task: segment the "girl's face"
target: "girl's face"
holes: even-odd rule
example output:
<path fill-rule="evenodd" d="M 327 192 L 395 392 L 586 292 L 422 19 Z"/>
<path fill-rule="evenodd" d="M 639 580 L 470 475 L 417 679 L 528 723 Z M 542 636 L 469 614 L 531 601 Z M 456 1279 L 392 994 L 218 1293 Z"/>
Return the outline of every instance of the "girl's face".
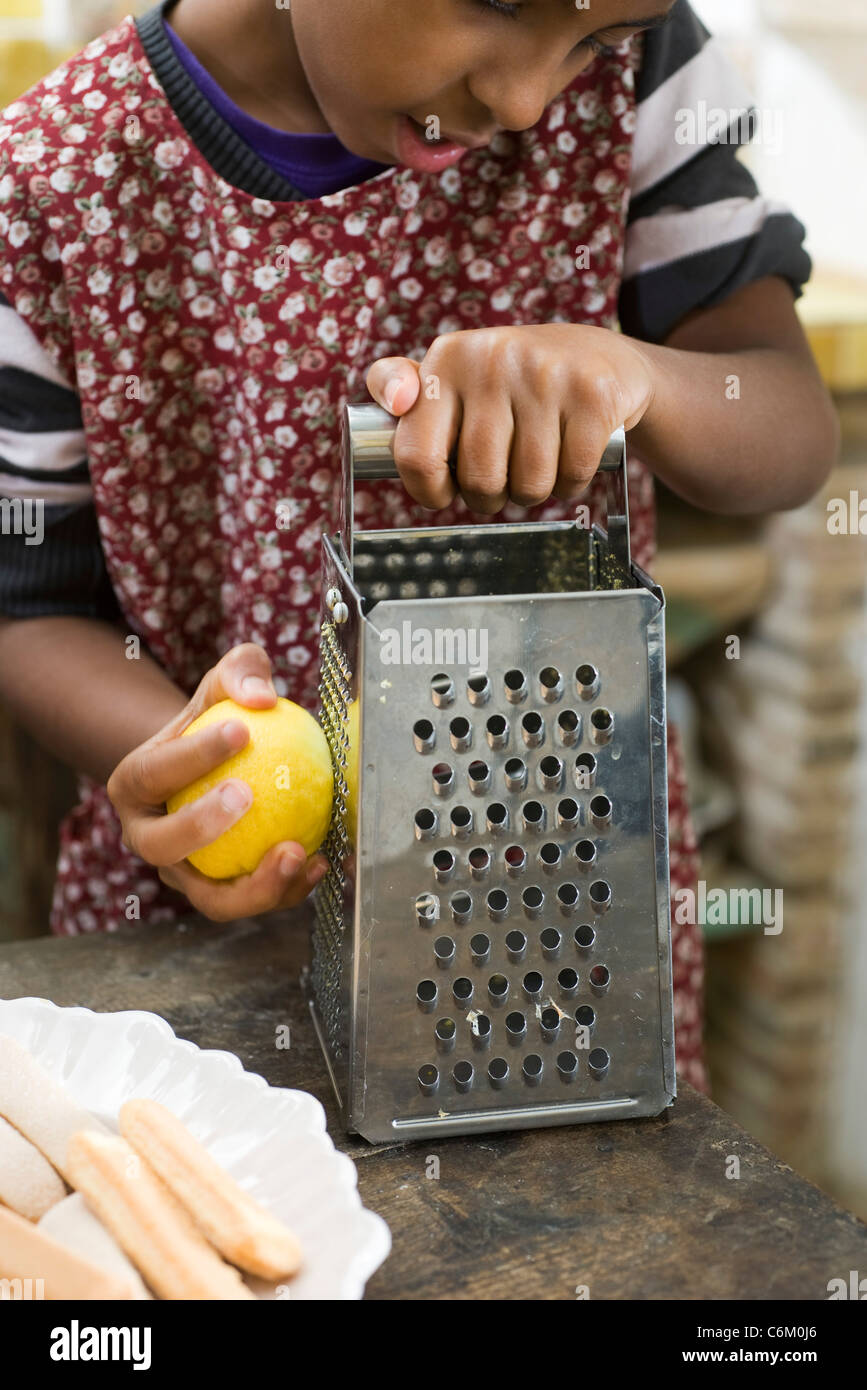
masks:
<path fill-rule="evenodd" d="M 355 154 L 385 163 L 428 169 L 454 164 L 466 147 L 487 145 L 498 130 L 520 131 L 534 126 L 551 100 L 592 62 L 597 52 L 665 19 L 674 0 L 591 0 L 582 8 L 578 0 L 522 0 L 521 4 L 494 0 L 291 0 L 291 18 L 295 43 L 310 89 L 330 129 Z M 430 137 L 439 132 L 440 144 Z"/>

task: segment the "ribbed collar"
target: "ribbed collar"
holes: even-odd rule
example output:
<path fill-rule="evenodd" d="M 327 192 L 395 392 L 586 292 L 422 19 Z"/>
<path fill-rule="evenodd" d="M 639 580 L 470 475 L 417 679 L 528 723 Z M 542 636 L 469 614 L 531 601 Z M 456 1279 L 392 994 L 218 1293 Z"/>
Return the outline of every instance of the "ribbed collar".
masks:
<path fill-rule="evenodd" d="M 164 19 L 178 0 L 162 0 L 134 22 L 147 57 L 176 114 L 193 142 L 215 172 L 229 184 L 253 196 L 274 201 L 297 201 L 306 196 L 269 166 L 227 123 L 198 89 L 179 60 L 167 34 Z"/>

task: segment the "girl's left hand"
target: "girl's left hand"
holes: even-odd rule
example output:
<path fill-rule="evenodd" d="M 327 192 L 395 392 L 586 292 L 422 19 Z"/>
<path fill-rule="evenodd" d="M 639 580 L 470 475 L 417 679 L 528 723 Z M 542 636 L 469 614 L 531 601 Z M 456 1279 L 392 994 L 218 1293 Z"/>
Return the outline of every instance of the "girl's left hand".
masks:
<path fill-rule="evenodd" d="M 459 331 L 436 337 L 420 364 L 409 358 L 385 357 L 372 364 L 366 385 L 378 403 L 400 419 L 395 436 L 394 457 L 404 484 L 415 501 L 434 510 L 450 504 L 458 489 L 471 510 L 486 514 L 496 514 L 509 500 L 528 508 L 552 497 L 570 501 L 582 493 L 594 475 L 612 431 L 623 424 L 629 430 L 641 420 L 653 400 L 655 367 L 639 342 L 607 329 L 563 323 Z M 447 461 L 457 442 L 457 489 Z"/>

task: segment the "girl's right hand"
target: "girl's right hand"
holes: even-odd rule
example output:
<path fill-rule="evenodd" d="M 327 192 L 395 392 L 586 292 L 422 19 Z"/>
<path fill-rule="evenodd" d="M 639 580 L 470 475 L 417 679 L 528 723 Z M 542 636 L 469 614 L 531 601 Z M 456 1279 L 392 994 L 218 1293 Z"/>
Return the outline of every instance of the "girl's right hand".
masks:
<path fill-rule="evenodd" d="M 328 867 L 321 853 L 308 858 L 301 844 L 285 841 L 271 848 L 252 874 L 229 880 L 209 880 L 185 860 L 187 856 L 215 840 L 245 813 L 252 801 L 252 789 L 243 780 L 229 778 L 194 802 L 170 814 L 164 810 L 167 799 L 244 747 L 250 737 L 245 723 L 235 718 L 183 738 L 178 737 L 203 711 L 226 697 L 255 710 L 273 706 L 277 698 L 267 654 L 256 644 L 244 644 L 232 649 L 205 675 L 185 708 L 153 737 L 132 751 L 118 765 L 107 782 L 107 791 L 121 822 L 124 845 L 138 856 L 158 868 L 161 881 L 185 894 L 195 909 L 212 920 L 225 921 L 298 905 L 311 891 Z"/>

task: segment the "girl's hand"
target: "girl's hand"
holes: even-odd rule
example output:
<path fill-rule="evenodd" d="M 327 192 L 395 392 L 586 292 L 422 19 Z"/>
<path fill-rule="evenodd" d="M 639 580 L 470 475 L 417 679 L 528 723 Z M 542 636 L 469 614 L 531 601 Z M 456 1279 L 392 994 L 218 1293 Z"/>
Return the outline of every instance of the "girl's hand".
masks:
<path fill-rule="evenodd" d="M 651 405 L 654 385 L 652 364 L 638 342 L 606 329 L 562 324 L 462 330 L 435 338 L 421 363 L 398 357 L 378 359 L 367 374 L 367 387 L 379 404 L 400 418 L 394 441 L 395 461 L 408 492 L 420 504 L 437 510 L 451 503 L 457 490 L 447 462 L 456 442 L 458 489 L 471 510 L 492 515 L 510 501 L 529 508 L 554 496 L 567 501 L 580 496 L 594 475 L 612 431 L 621 425 L 632 429 Z"/>
<path fill-rule="evenodd" d="M 217 766 L 249 741 L 247 725 L 237 719 L 204 729 L 183 739 L 178 736 L 207 708 L 227 697 L 253 710 L 272 707 L 276 700 L 267 653 L 252 643 L 233 648 L 206 674 L 186 707 L 157 734 L 128 754 L 115 768 L 106 788 L 121 821 L 124 844 L 142 859 L 158 867 L 161 881 L 185 894 L 195 909 L 217 922 L 295 906 L 308 895 L 328 866 L 322 854 L 308 857 L 300 843 L 283 842 L 271 848 L 253 874 L 226 881 L 210 880 L 184 861 L 188 855 L 214 841 L 243 815 L 253 799 L 247 782 L 231 777 L 190 805 L 168 815 L 164 808 L 168 798 Z"/>

